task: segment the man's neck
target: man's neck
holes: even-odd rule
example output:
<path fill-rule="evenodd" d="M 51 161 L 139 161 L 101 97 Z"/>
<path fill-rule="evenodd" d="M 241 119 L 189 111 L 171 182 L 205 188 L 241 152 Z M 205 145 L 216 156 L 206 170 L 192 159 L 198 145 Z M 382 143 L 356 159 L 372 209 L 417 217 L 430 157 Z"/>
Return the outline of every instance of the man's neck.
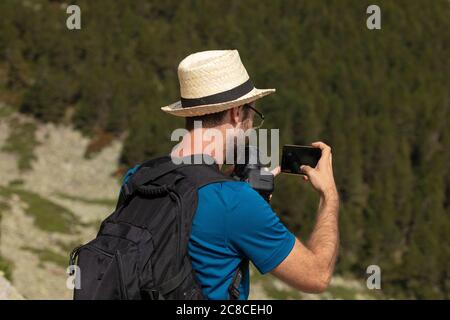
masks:
<path fill-rule="evenodd" d="M 214 136 L 207 132 L 208 129 L 201 128 L 197 128 L 190 131 L 183 136 L 182 140 L 172 151 L 171 156 L 180 157 L 184 157 L 201 154 L 211 156 L 219 166 L 221 168 L 224 158 L 223 153 L 225 149 L 225 143 L 224 139 L 218 139 Z M 221 133 L 223 138 L 222 130 L 219 128 L 217 128 L 217 133 Z"/>

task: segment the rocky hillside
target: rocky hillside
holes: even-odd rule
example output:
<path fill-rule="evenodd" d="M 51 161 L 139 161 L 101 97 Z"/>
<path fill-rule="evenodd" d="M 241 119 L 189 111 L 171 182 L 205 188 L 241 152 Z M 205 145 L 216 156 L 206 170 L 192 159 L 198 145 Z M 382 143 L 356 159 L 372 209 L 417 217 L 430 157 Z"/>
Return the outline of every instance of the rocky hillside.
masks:
<path fill-rule="evenodd" d="M 68 261 L 68 254 L 73 247 L 88 240 L 95 235 L 100 220 L 110 213 L 115 203 L 115 198 L 119 187 L 118 178 L 114 177 L 121 145 L 119 141 L 114 142 L 92 157 L 86 159 L 85 152 L 90 140 L 70 128 L 46 124 L 39 124 L 28 118 L 17 114 L 4 105 L 0 109 L 0 200 L 2 216 L 0 229 L 1 233 L 0 248 L 1 265 L 6 276 L 24 297 L 30 299 L 70 299 L 72 293 L 65 287 L 66 275 L 65 271 Z"/>
<path fill-rule="evenodd" d="M 86 157 L 86 151 L 91 141 L 79 132 L 67 126 L 56 126 L 52 124 L 41 124 L 32 119 L 16 113 L 9 107 L 0 103 L 0 283 L 0 299 L 71 299 L 72 293 L 66 286 L 66 269 L 70 250 L 78 244 L 83 243 L 95 236 L 100 221 L 111 212 L 115 204 L 120 178 L 116 175 L 118 159 L 122 145 L 120 141 L 113 141 L 96 154 Z M 371 297 L 361 283 L 340 278 L 335 278 L 329 291 L 322 295 L 303 295 L 289 288 L 271 276 L 263 277 L 253 270 L 252 289 L 250 299 L 268 299 L 367 298 Z"/>

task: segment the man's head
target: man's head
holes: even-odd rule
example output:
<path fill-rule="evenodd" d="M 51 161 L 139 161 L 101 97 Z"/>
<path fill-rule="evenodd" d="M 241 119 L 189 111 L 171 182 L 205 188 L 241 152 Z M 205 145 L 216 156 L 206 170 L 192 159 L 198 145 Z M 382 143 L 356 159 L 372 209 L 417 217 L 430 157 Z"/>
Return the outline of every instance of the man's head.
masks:
<path fill-rule="evenodd" d="M 186 118 L 186 128 L 188 132 L 186 141 L 181 148 L 189 150 L 180 154 L 190 154 L 199 152 L 212 154 L 223 153 L 224 150 L 227 155 L 234 150 L 228 145 L 241 145 L 252 138 L 247 137 L 248 132 L 253 136 L 255 131 L 247 131 L 254 126 L 254 116 L 256 112 L 263 119 L 262 114 L 255 110 L 255 101 L 274 92 L 276 89 L 259 89 L 255 88 L 241 60 L 237 50 L 212 50 L 192 54 L 181 61 L 178 67 L 178 76 L 180 84 L 180 100 L 161 109 L 170 114 Z M 210 140 L 215 140 L 213 149 L 208 149 Z M 217 133 L 222 135 L 217 139 L 209 139 L 215 137 Z M 201 142 L 196 141 L 198 136 L 203 137 Z M 201 130 L 196 129 L 200 122 Z"/>
<path fill-rule="evenodd" d="M 240 154 L 245 152 L 245 145 L 251 142 L 253 145 L 256 141 L 256 133 L 254 129 L 258 128 L 262 125 L 264 117 L 260 112 L 255 109 L 255 102 L 251 102 L 234 108 L 219 112 L 200 116 L 186 118 L 186 129 L 190 132 L 186 135 L 188 144 L 191 150 L 186 153 L 213 153 L 220 163 L 225 160 L 229 163 L 245 156 L 245 154 Z M 191 152 L 195 145 L 198 147 L 197 152 Z M 260 120 L 255 120 L 255 114 L 259 114 Z M 256 123 L 257 127 L 253 127 Z"/>

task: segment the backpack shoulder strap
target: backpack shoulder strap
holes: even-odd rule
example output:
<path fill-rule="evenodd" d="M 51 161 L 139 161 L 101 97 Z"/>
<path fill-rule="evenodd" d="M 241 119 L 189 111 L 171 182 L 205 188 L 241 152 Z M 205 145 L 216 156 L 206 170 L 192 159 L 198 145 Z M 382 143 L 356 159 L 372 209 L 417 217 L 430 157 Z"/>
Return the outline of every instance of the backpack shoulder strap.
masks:
<path fill-rule="evenodd" d="M 220 171 L 216 165 L 208 165 L 204 164 L 202 165 L 190 166 L 182 168 L 180 171 L 187 176 L 190 181 L 194 183 L 197 188 L 198 189 L 206 185 L 217 182 L 236 181 L 235 179 L 226 175 Z M 248 259 L 244 258 L 241 261 L 234 275 L 231 283 L 228 288 L 228 294 L 230 300 L 238 300 L 240 296 L 240 285 L 246 270 L 248 266 Z"/>
<path fill-rule="evenodd" d="M 226 175 L 220 171 L 217 165 L 197 164 L 199 165 L 189 165 L 184 167 L 180 169 L 180 172 L 188 178 L 190 182 L 194 184 L 197 189 L 209 184 L 218 182 L 235 181 L 233 178 Z"/>

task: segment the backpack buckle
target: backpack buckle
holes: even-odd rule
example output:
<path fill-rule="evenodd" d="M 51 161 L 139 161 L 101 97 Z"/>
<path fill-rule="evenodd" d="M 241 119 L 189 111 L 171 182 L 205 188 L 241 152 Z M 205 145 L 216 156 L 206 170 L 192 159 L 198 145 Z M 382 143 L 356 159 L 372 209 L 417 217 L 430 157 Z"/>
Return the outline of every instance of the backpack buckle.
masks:
<path fill-rule="evenodd" d="M 164 300 L 164 299 L 158 290 L 151 290 L 150 293 L 150 299 L 153 300 Z"/>
<path fill-rule="evenodd" d="M 141 295 L 144 300 L 164 300 L 163 296 L 160 293 L 160 291 L 152 289 L 153 290 L 149 290 L 145 289 L 147 290 L 141 290 Z"/>

